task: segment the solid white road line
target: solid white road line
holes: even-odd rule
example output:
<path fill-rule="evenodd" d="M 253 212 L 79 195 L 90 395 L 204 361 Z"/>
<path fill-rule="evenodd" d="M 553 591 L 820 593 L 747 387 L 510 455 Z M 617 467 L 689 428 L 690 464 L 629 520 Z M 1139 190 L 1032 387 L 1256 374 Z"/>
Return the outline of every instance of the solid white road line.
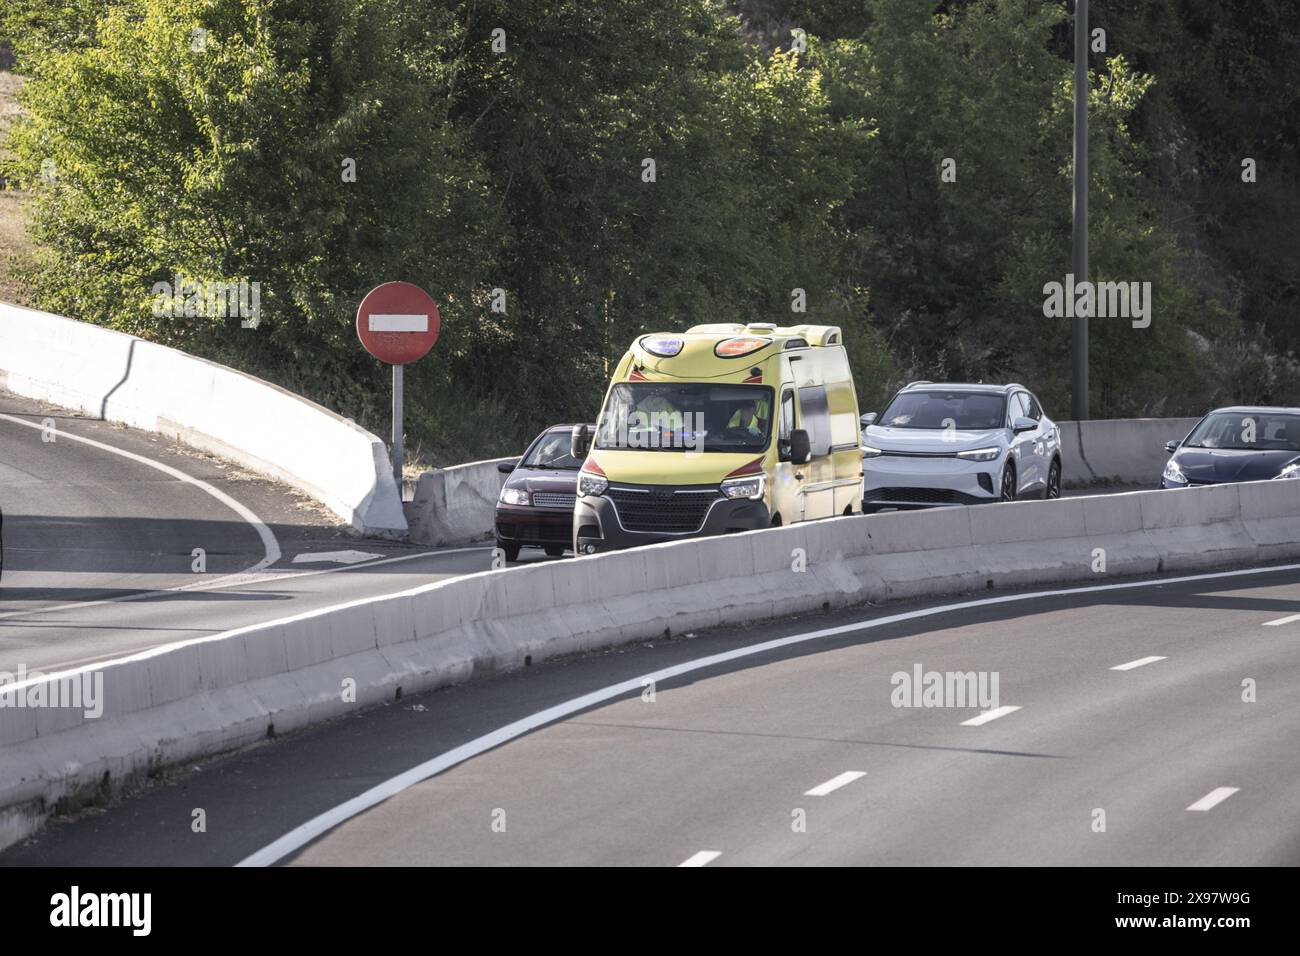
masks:
<path fill-rule="evenodd" d="M 199 488 L 232 510 L 253 527 L 260 539 L 264 550 L 264 556 L 261 561 L 247 569 L 243 573 L 259 571 L 278 560 L 281 554 L 278 542 L 268 526 L 252 511 L 221 490 L 207 483 L 170 466 L 108 444 L 54 428 L 54 437 L 76 441 L 139 463 L 162 472 L 176 479 Z M 0 418 L 39 431 L 46 431 L 42 424 L 6 414 L 0 414 Z"/>
<path fill-rule="evenodd" d="M 803 795 L 808 796 L 824 796 L 866 775 L 866 772 L 852 771 L 847 771 L 811 789 Z"/>
<path fill-rule="evenodd" d="M 977 716 L 968 720 L 961 722 L 960 726 L 979 726 L 1007 715 L 1021 709 L 1021 706 L 1008 705 L 1004 705 L 988 711 L 983 712 Z"/>
<path fill-rule="evenodd" d="M 1153 663 L 1167 659 L 1167 657 L 1161 656 L 1148 656 L 1123 664 L 1114 666 L 1109 669 L 1116 671 L 1127 671 Z"/>
<path fill-rule="evenodd" d="M 1133 582 L 1125 582 L 995 596 L 901 612 L 867 620 L 766 641 L 682 663 L 601 688 L 522 718 L 470 741 L 414 767 L 313 818 L 241 861 L 237 866 L 264 866 L 273 864 L 338 825 L 418 783 L 536 729 L 625 694 L 642 692 L 646 681 L 665 681 L 680 675 L 799 644 L 968 609 L 1023 602 L 1045 598 L 1083 595 L 1300 570 L 1300 563 L 1261 568 L 1253 568 Z M 404 593 L 413 594 L 439 585 L 427 585 Z"/>
<path fill-rule="evenodd" d="M 1189 811 L 1208 811 L 1237 792 L 1240 788 L 1232 787 L 1219 787 L 1186 808 Z"/>
<path fill-rule="evenodd" d="M 703 867 L 721 855 L 720 851 L 703 850 L 696 853 L 686 860 L 678 865 L 678 867 Z"/>
<path fill-rule="evenodd" d="M 1281 618 L 1265 622 L 1264 622 L 1263 626 L 1279 626 L 1298 621 L 1300 621 L 1300 614 L 1295 614 Z"/>

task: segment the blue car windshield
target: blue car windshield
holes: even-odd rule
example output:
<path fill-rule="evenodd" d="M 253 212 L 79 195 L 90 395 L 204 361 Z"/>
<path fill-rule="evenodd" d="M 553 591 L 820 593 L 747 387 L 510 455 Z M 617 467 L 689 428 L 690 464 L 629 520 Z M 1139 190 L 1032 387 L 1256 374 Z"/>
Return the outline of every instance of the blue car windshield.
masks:
<path fill-rule="evenodd" d="M 1211 449 L 1300 452 L 1300 416 L 1286 413 L 1238 413 L 1220 412 L 1208 415 L 1196 426 L 1183 443 L 1182 447 Z"/>
<path fill-rule="evenodd" d="M 1004 395 L 993 393 L 956 390 L 927 390 L 898 393 L 875 424 L 883 427 L 938 430 L 950 429 L 967 430 L 987 430 L 1005 427 L 1006 399 Z"/>

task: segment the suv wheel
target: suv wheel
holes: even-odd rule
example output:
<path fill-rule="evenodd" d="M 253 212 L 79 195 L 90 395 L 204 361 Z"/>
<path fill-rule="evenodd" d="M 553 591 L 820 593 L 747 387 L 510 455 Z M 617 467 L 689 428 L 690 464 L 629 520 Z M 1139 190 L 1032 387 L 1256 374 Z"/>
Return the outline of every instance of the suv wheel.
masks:
<path fill-rule="evenodd" d="M 522 546 L 518 543 L 512 542 L 507 542 L 497 539 L 496 545 L 504 554 L 505 560 L 509 563 L 517 562 L 520 552 Z"/>
<path fill-rule="evenodd" d="M 1050 467 L 1045 496 L 1048 499 L 1059 499 L 1061 495 L 1061 464 L 1059 459 L 1054 459 Z"/>
<path fill-rule="evenodd" d="M 1004 469 L 1002 474 L 1000 492 L 1000 500 L 1004 502 L 1008 502 L 1016 500 L 1017 487 L 1017 479 L 1014 464 L 1008 463 Z"/>

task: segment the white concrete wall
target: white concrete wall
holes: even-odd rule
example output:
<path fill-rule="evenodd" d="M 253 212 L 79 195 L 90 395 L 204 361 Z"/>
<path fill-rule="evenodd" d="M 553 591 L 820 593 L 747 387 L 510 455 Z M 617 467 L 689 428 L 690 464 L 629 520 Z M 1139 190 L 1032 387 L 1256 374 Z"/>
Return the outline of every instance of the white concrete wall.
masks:
<path fill-rule="evenodd" d="M 411 541 L 434 546 L 460 545 L 485 540 L 493 536 L 495 506 L 507 476 L 498 471 L 498 463 L 515 462 L 519 458 L 503 458 L 465 464 L 423 473 L 418 477 L 412 501 L 405 503 Z"/>
<path fill-rule="evenodd" d="M 0 388 L 177 439 L 195 447 L 232 460 L 253 471 L 282 481 L 313 497 L 363 533 L 385 536 L 405 536 L 407 526 L 383 441 L 352 422 L 283 389 L 241 372 L 121 333 L 54 315 L 0 303 Z"/>
<path fill-rule="evenodd" d="M 608 554 L 480 573 L 167 646 L 0 690 L 0 847 L 28 835 L 57 805 L 73 805 L 142 780 L 150 770 L 263 739 L 272 725 L 279 734 L 405 693 L 409 694 L 559 655 L 687 631 L 857 604 L 1022 586 L 1107 582 L 1124 575 L 1186 571 L 1300 558 L 1300 481 L 1274 481 L 831 519 L 722 537 L 693 539 Z M 34 685 L 101 670 L 106 701 L 103 717 L 89 720 L 79 710 L 15 708 L 16 697 Z M 342 701 L 343 679 L 356 680 L 357 703 Z M 1105 572 L 1094 571 L 1097 549 L 1105 550 Z M 799 551 L 806 557 L 806 571 L 793 570 Z"/>
<path fill-rule="evenodd" d="M 1195 418 L 1174 418 L 1170 419 L 1143 419 L 1072 421 L 1058 423 L 1061 435 L 1063 481 L 1068 487 L 1099 483 L 1128 483 L 1157 487 L 1168 456 L 1164 449 L 1165 442 L 1183 439 L 1199 419 Z"/>

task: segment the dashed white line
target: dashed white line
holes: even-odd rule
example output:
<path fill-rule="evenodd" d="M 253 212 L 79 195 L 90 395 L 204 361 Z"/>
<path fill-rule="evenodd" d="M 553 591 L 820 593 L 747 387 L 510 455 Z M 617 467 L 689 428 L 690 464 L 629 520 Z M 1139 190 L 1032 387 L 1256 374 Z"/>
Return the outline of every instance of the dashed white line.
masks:
<path fill-rule="evenodd" d="M 703 850 L 694 854 L 689 858 L 678 865 L 679 867 L 701 867 L 705 866 L 721 855 L 721 851 Z"/>
<path fill-rule="evenodd" d="M 903 611 L 875 618 L 774 639 L 687 661 L 603 687 L 521 718 L 435 756 L 310 819 L 239 862 L 238 866 L 266 866 L 277 862 L 337 826 L 414 785 L 489 750 L 516 739 L 536 729 L 629 693 L 641 693 L 648 679 L 660 683 L 680 675 L 782 649 L 828 638 L 978 607 L 1009 605 L 1052 597 L 1097 594 L 1300 570 L 1300 564 L 1293 564 L 1215 572 L 1131 582 L 1123 582 L 1002 595 Z M 423 586 L 401 594 L 421 593 L 438 584 Z"/>
<path fill-rule="evenodd" d="M 1218 787 L 1186 808 L 1189 811 L 1208 811 L 1237 792 L 1240 788 L 1232 787 Z"/>
<path fill-rule="evenodd" d="M 1265 622 L 1264 622 L 1263 626 L 1279 626 L 1298 621 L 1300 621 L 1300 614 L 1296 614 Z"/>
<path fill-rule="evenodd" d="M 1153 663 L 1168 659 L 1164 656 L 1148 656 L 1119 665 L 1111 667 L 1110 670 L 1117 671 L 1126 671 L 1138 668 Z"/>
<path fill-rule="evenodd" d="M 961 722 L 960 726 L 979 726 L 1022 709 L 1018 706 L 1004 705 L 988 711 L 983 712 L 977 716 L 968 720 Z"/>
<path fill-rule="evenodd" d="M 847 771 L 807 791 L 804 796 L 824 796 L 866 775 L 865 772 L 853 771 Z"/>

